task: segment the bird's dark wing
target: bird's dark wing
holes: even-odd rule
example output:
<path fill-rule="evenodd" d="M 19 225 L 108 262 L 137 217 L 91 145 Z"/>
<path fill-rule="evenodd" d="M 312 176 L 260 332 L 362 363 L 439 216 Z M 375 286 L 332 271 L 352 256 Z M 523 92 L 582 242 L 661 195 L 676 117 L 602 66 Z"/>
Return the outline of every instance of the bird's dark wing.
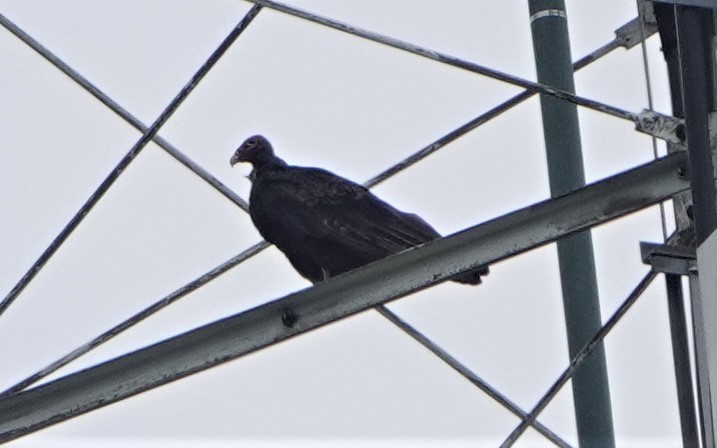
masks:
<path fill-rule="evenodd" d="M 259 192 L 251 197 L 252 215 L 257 227 L 265 238 L 274 243 L 291 258 L 290 252 L 300 255 L 310 255 L 319 262 L 328 265 L 334 275 L 434 239 L 440 236 L 437 232 L 418 216 L 402 212 L 376 197 L 364 187 L 321 169 L 292 167 L 285 171 L 273 173 L 257 181 L 252 190 Z M 301 247 L 301 244 L 312 245 L 316 247 Z"/>
<path fill-rule="evenodd" d="M 304 194 L 314 203 L 310 208 L 321 218 L 319 231 L 325 239 L 339 239 L 342 245 L 357 251 L 368 250 L 381 252 L 383 256 L 397 252 L 432 240 L 440 236 L 437 232 L 418 216 L 402 212 L 378 198 L 362 186 L 322 170 L 312 170 L 307 173 L 311 181 L 306 183 L 307 189 Z"/>

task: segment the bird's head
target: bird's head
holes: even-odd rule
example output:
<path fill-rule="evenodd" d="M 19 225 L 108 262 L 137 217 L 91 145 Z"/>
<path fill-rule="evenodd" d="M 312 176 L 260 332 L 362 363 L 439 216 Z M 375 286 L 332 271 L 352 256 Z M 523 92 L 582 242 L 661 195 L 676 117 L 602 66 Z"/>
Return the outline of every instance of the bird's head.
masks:
<path fill-rule="evenodd" d="M 245 140 L 234 153 L 230 160 L 232 166 L 240 162 L 247 162 L 252 164 L 255 168 L 269 164 L 275 157 L 271 144 L 267 139 L 260 135 L 255 135 Z"/>

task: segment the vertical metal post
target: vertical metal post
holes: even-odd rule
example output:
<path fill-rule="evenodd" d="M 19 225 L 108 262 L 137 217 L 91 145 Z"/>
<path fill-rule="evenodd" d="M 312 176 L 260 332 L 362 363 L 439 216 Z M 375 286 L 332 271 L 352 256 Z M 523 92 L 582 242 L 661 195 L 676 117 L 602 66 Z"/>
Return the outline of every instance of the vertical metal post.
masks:
<path fill-rule="evenodd" d="M 675 6 L 675 22 L 678 40 L 683 107 L 685 116 L 685 126 L 689 156 L 689 165 L 693 204 L 693 212 L 697 243 L 700 247 L 717 228 L 717 201 L 713 153 L 709 132 L 709 112 L 714 109 L 715 88 L 712 38 L 713 34 L 712 24 L 713 15 L 710 9 L 685 6 Z M 700 251 L 698 247 L 698 271 L 690 273 L 690 283 L 698 393 L 702 438 L 704 447 L 715 447 L 717 439 L 715 432 L 715 407 L 717 399 L 717 361 L 713 352 L 717 346 L 715 331 L 717 319 L 713 312 L 717 298 L 714 294 L 715 290 L 701 291 L 704 281 L 714 276 L 714 272 L 699 272 L 714 262 L 699 257 Z"/>
<path fill-rule="evenodd" d="M 600 329 L 601 321 L 592 243 L 589 230 L 562 239 L 557 242 L 569 351 L 572 357 Z M 575 105 L 552 97 L 540 94 L 551 193 L 553 197 L 569 193 L 585 184 L 577 110 Z M 534 50 L 539 82 L 572 92 L 575 92 L 564 0 L 529 0 Z M 614 447 L 614 437 L 609 389 L 604 349 L 601 345 L 574 376 L 572 384 L 579 441 L 581 447 Z"/>
<path fill-rule="evenodd" d="M 683 448 L 699 448 L 699 443 L 696 415 L 690 364 L 687 327 L 684 306 L 684 300 L 681 282 L 681 276 L 673 274 L 665 274 L 668 300 L 669 319 L 672 341 L 673 359 L 675 371 L 683 444 Z"/>
<path fill-rule="evenodd" d="M 700 444 L 698 420 L 696 410 L 687 324 L 684 306 L 685 302 L 682 285 L 681 276 L 673 274 L 665 274 L 668 309 L 676 386 L 683 444 L 683 448 L 699 448 Z M 653 3 L 654 9 L 662 44 L 662 50 L 667 66 L 673 115 L 680 118 L 684 118 L 682 89 L 675 20 L 675 9 L 673 5 L 662 3 Z M 691 203 L 691 194 L 687 192 L 673 199 L 677 229 L 680 235 L 678 244 L 691 245 L 692 223 L 687 211 Z M 668 154 L 681 150 L 675 144 L 667 143 Z"/>
<path fill-rule="evenodd" d="M 713 86 L 712 52 L 711 13 L 708 9 L 694 7 L 676 6 L 676 16 L 682 85 L 683 89 L 683 105 L 685 116 L 685 126 L 688 144 L 696 236 L 698 245 L 704 242 L 717 227 L 717 215 L 714 167 L 709 132 L 709 114 L 714 93 Z"/>

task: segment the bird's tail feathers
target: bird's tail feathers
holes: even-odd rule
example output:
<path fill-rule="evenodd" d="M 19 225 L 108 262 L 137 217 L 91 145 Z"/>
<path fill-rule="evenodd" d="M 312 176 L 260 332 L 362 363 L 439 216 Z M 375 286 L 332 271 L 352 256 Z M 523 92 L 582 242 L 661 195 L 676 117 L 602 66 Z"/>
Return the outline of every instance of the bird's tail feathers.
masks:
<path fill-rule="evenodd" d="M 460 274 L 457 276 L 452 278 L 451 280 L 462 284 L 474 285 L 478 285 L 482 283 L 482 279 L 481 276 L 485 276 L 489 274 L 489 266 L 479 266 L 479 267 L 467 272 Z"/>

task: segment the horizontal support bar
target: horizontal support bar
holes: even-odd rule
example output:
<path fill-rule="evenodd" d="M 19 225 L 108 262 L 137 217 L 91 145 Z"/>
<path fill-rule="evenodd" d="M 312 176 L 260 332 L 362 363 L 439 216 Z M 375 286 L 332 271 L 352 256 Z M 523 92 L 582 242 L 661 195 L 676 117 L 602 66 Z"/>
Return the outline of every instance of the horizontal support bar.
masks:
<path fill-rule="evenodd" d="M 0 444 L 37 430 L 261 349 L 321 326 L 422 289 L 478 266 L 489 264 L 546 244 L 564 236 L 619 217 L 667 199 L 689 188 L 689 181 L 678 173 L 685 172 L 686 154 L 676 153 L 562 196 L 536 204 L 417 248 L 400 253 L 279 299 L 38 387 L 0 399 Z"/>

